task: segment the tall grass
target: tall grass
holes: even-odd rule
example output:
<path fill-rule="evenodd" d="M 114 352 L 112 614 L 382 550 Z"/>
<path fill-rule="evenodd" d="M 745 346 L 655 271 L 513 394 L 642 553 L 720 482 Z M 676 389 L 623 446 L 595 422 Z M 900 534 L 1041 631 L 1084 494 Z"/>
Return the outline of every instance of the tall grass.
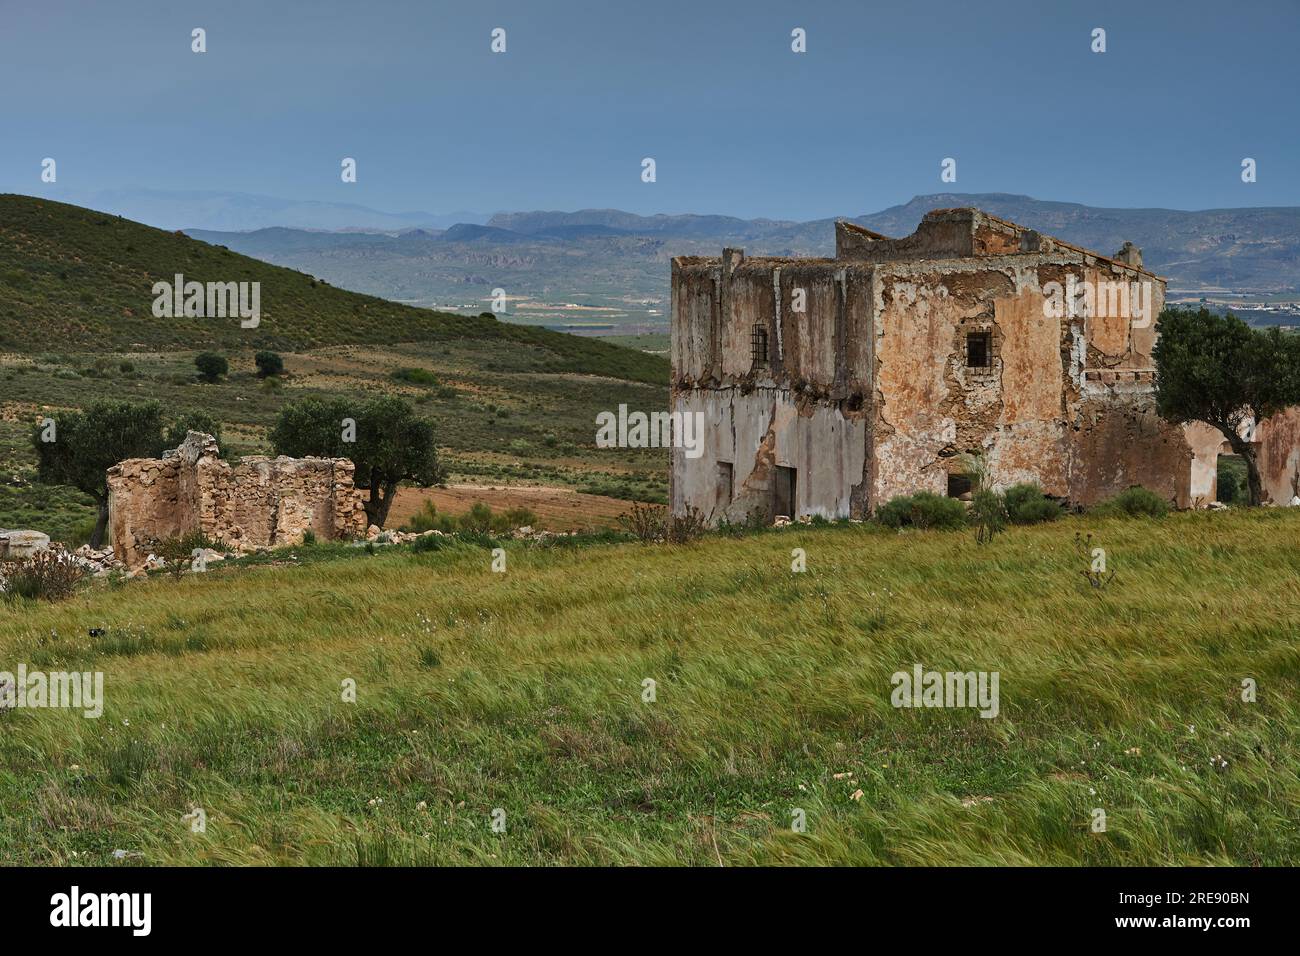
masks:
<path fill-rule="evenodd" d="M 436 552 L 342 549 L 302 567 L 289 560 L 105 588 L 58 605 L 0 609 L 0 670 L 22 663 L 105 671 L 105 717 L 96 721 L 58 710 L 19 710 L 0 717 L 0 859 L 13 863 L 106 864 L 118 847 L 142 864 L 1240 864 L 1292 864 L 1300 854 L 1300 703 L 1300 513 L 1275 510 L 1174 515 L 1161 522 L 1066 518 L 1049 525 L 1013 527 L 981 547 L 967 534 L 924 531 L 900 534 L 865 525 L 790 528 L 739 538 L 710 537 L 681 546 L 627 544 L 545 550 L 507 543 L 507 573 L 492 573 L 490 552 L 458 542 Z M 969 710 L 892 708 L 890 675 L 919 663 L 931 670 L 998 670 L 1002 712 L 990 721 Z M 1104 591 L 1088 587 L 1073 536 L 1082 529 L 1106 550 L 1116 577 Z M 195 835 L 180 818 L 194 805 L 206 810 L 207 832 Z M 807 572 L 791 573 L 791 549 L 806 550 Z M 1107 832 L 1090 832 L 1093 809 L 1106 810 Z M 793 810 L 806 812 L 807 832 L 791 832 Z M 1244 678 L 1257 682 L 1258 700 L 1241 700 Z M 356 703 L 340 699 L 344 679 L 356 681 Z M 490 826 L 496 808 L 505 811 L 505 833 Z"/>

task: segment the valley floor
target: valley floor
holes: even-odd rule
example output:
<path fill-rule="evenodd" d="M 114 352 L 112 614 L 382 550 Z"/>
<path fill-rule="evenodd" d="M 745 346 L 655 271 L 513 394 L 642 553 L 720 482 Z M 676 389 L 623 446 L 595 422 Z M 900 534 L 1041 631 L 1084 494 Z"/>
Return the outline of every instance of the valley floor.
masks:
<path fill-rule="evenodd" d="M 1077 518 L 1009 531 L 983 547 L 965 532 L 892 533 L 871 525 L 803 526 L 677 546 L 622 544 L 545 548 L 508 542 L 506 573 L 493 573 L 491 551 L 455 541 L 434 552 L 319 545 L 285 553 L 263 566 L 216 566 L 207 573 L 97 587 L 60 605 L 0 605 L 0 669 L 103 671 L 104 716 L 27 708 L 0 715 L 0 861 L 12 864 L 1179 864 L 1280 865 L 1300 860 L 1300 508 L 1128 520 Z M 999 672 L 1000 713 L 987 720 L 970 708 L 894 708 L 891 676 L 924 670 Z M 1115 579 L 1099 590 L 1085 579 L 1091 547 L 1104 547 Z M 806 551 L 807 572 L 791 572 L 793 548 Z M 194 809 L 203 810 L 204 833 L 191 830 Z"/>

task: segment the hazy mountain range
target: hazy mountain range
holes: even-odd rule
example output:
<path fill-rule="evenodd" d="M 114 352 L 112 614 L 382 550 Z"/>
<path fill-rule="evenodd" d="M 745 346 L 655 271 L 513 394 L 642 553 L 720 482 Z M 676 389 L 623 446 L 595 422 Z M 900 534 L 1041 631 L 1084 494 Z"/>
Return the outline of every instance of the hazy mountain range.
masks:
<path fill-rule="evenodd" d="M 398 225 L 383 230 L 322 232 L 280 227 L 241 232 L 188 229 L 190 235 L 272 263 L 297 268 L 349 289 L 416 304 L 458 309 L 486 309 L 493 289 L 503 288 L 510 298 L 509 313 L 519 320 L 594 330 L 609 326 L 645 329 L 662 328 L 666 321 L 670 258 L 679 254 L 717 255 L 723 245 L 742 246 L 750 254 L 825 255 L 833 254 L 833 218 L 801 222 L 705 215 L 638 215 L 617 210 L 583 210 L 575 212 L 501 212 L 482 222 L 460 222 L 446 227 Z M 1108 255 L 1129 239 L 1143 249 L 1146 266 L 1169 278 L 1171 288 L 1280 294 L 1300 290 L 1300 207 L 1261 207 L 1194 211 L 1100 208 L 1015 195 L 942 193 L 915 197 L 907 203 L 851 219 L 873 230 L 897 237 L 909 234 L 929 209 L 970 205 Z M 299 216 L 324 204 L 299 204 L 290 207 Z M 346 215 L 346 207 L 329 206 L 329 216 Z M 411 213 L 392 217 L 397 221 L 426 214 Z"/>
<path fill-rule="evenodd" d="M 416 211 L 395 213 L 382 212 L 358 204 L 291 200 L 253 194 L 212 190 L 178 191 L 136 188 L 95 191 L 70 190 L 56 198 L 165 229 L 200 229 L 226 231 L 248 231 L 273 227 L 337 231 L 369 230 L 374 231 L 419 228 L 443 229 L 458 223 L 483 223 L 488 215 L 469 211 L 457 211 L 440 214 Z"/>

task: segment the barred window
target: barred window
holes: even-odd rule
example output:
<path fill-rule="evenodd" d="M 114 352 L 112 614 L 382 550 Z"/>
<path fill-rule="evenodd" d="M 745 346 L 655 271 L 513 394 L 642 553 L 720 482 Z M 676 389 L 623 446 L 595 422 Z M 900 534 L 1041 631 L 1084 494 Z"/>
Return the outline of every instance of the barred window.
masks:
<path fill-rule="evenodd" d="M 755 369 L 769 367 L 768 333 L 764 326 L 757 324 L 752 327 L 751 338 L 751 351 L 752 365 Z"/>

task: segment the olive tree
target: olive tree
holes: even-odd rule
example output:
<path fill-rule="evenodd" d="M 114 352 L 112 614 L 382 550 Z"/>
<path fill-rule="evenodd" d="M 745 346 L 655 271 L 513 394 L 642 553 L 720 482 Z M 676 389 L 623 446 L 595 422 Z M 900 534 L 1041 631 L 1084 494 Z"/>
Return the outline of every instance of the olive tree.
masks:
<path fill-rule="evenodd" d="M 369 523 L 383 528 L 398 487 L 403 480 L 424 487 L 443 483 L 446 477 L 437 455 L 432 422 L 416 416 L 411 406 L 398 397 L 382 397 L 361 402 L 311 399 L 288 406 L 281 413 L 269 436 L 276 453 L 293 456 L 347 457 L 354 462 L 356 486 L 369 492 L 365 507 Z"/>
<path fill-rule="evenodd" d="M 1263 494 L 1253 435 L 1244 435 L 1250 422 L 1258 423 L 1292 404 L 1300 403 L 1300 337 L 1284 335 L 1276 326 L 1266 331 L 1253 329 L 1231 314 L 1219 315 L 1202 308 L 1197 310 L 1170 308 L 1161 313 L 1158 327 L 1159 337 L 1153 353 L 1156 365 L 1156 395 L 1158 410 L 1164 419 L 1178 424 L 1197 420 L 1218 429 L 1246 465 L 1249 505 L 1260 505 Z"/>

